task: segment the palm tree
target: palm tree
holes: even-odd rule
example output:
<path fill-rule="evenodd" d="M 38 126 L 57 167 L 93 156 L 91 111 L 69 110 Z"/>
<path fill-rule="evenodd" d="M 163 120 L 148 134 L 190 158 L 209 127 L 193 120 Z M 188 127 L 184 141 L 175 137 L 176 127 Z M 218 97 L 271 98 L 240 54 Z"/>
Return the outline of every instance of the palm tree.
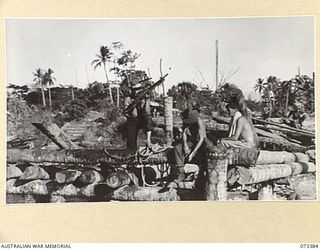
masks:
<path fill-rule="evenodd" d="M 112 45 L 111 45 L 114 51 L 119 53 L 123 48 L 124 47 L 123 43 L 119 42 L 113 42 Z M 119 74 L 119 70 L 120 70 L 116 65 L 118 59 L 117 55 L 113 54 L 113 65 L 114 67 L 109 71 L 112 71 L 113 69 L 115 75 Z M 117 107 L 119 107 L 120 103 L 120 84 L 117 84 L 117 89 L 116 87 L 117 93 Z"/>
<path fill-rule="evenodd" d="M 35 85 L 40 85 L 42 94 L 43 106 L 46 107 L 46 103 L 45 96 L 44 87 L 46 83 L 45 84 L 44 78 L 44 74 L 42 69 L 38 68 L 35 73 L 32 74 L 36 77 L 32 80 L 37 84 Z"/>
<path fill-rule="evenodd" d="M 109 83 L 109 80 L 106 67 L 107 63 L 110 61 L 112 54 L 112 53 L 108 46 L 105 46 L 101 45 L 100 48 L 100 54 L 96 54 L 97 59 L 93 60 L 91 64 L 92 65 L 94 65 L 94 71 L 98 66 L 102 66 L 103 65 L 107 83 L 109 86 L 109 91 L 110 99 L 112 104 L 114 103 L 112 95 L 111 86 Z"/>
<path fill-rule="evenodd" d="M 260 78 L 258 78 L 256 82 L 256 86 L 255 84 L 254 89 L 255 91 L 259 91 L 258 92 L 260 96 L 260 98 L 262 94 L 266 88 L 264 81 L 264 79 Z"/>
<path fill-rule="evenodd" d="M 44 79 L 46 86 L 48 83 L 49 99 L 49 104 L 51 108 L 52 106 L 51 92 L 50 87 L 52 85 L 54 85 L 54 81 L 56 80 L 52 75 L 54 72 L 50 67 L 47 72 L 46 71 L 44 75 Z"/>
<path fill-rule="evenodd" d="M 189 82 L 183 82 L 178 84 L 178 91 L 180 95 L 184 98 L 184 108 L 188 108 L 188 106 L 190 103 L 190 99 L 191 95 L 197 88 L 198 87 L 194 84 Z"/>
<path fill-rule="evenodd" d="M 275 105 L 275 98 L 274 93 L 277 91 L 278 87 L 279 79 L 278 79 L 274 76 L 270 76 L 267 78 L 267 82 L 264 84 L 266 85 L 267 97 L 269 99 L 270 107 L 270 115 L 272 118 L 273 109 Z"/>

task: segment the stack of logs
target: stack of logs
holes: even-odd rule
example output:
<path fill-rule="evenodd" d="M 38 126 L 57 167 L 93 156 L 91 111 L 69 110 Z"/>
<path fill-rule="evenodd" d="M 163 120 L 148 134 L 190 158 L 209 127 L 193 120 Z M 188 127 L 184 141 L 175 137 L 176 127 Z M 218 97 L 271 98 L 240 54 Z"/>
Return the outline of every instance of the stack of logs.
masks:
<path fill-rule="evenodd" d="M 113 200 L 146 200 L 150 201 L 155 200 L 163 200 L 170 201 L 179 200 L 176 190 L 172 189 L 165 193 L 157 192 L 162 188 L 158 187 L 151 188 L 147 187 L 139 187 L 137 177 L 132 173 L 120 168 L 114 169 L 105 166 L 104 164 L 92 165 L 41 163 L 24 163 L 20 164 L 7 164 L 7 177 L 6 189 L 8 194 L 18 194 L 40 196 L 45 196 L 49 199 L 45 202 L 64 202 L 71 197 L 88 198 L 88 200 L 98 200 L 102 201 Z"/>
<path fill-rule="evenodd" d="M 47 150 L 25 150 L 9 149 L 7 159 L 8 163 L 7 172 L 7 193 L 49 195 L 52 201 L 61 201 L 66 196 L 73 196 L 94 197 L 100 194 L 106 199 L 105 195 L 112 194 L 108 199 L 121 200 L 179 200 L 176 190 L 170 188 L 168 192 L 158 192 L 161 187 L 144 187 L 139 185 L 135 175 L 121 169 L 109 167 L 115 164 L 115 160 L 99 150 L 92 151 L 75 149 L 71 150 L 50 150 L 49 155 Z M 232 185 L 235 181 L 242 185 L 259 183 L 304 173 L 316 171 L 315 163 L 310 162 L 308 154 L 271 151 L 261 151 L 255 167 L 237 166 L 227 173 L 230 160 L 230 155 L 226 153 L 209 153 L 208 167 L 207 200 L 227 200 L 227 182 Z M 140 166 L 162 164 L 170 164 L 166 152 L 151 157 Z M 43 164 L 49 161 L 57 163 Z M 122 169 L 126 169 L 128 165 L 123 165 Z M 25 164 L 16 164 L 18 161 Z M 141 163 L 132 162 L 136 165 Z"/>

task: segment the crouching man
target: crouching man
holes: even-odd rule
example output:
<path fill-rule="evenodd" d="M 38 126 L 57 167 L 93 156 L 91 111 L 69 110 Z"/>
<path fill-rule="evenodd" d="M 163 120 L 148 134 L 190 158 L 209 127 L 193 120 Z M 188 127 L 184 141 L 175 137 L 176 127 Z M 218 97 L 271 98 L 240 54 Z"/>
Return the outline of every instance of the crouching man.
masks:
<path fill-rule="evenodd" d="M 205 127 L 199 116 L 199 111 L 192 109 L 188 109 L 183 112 L 182 116 L 183 120 L 183 131 L 182 140 L 175 143 L 174 154 L 175 160 L 175 164 L 171 164 L 171 171 L 169 181 L 167 184 L 167 187 L 172 187 L 181 188 L 189 181 L 190 173 L 192 173 L 194 186 L 200 195 L 203 191 L 204 185 L 204 177 L 206 169 L 207 162 L 206 141 L 206 132 Z"/>

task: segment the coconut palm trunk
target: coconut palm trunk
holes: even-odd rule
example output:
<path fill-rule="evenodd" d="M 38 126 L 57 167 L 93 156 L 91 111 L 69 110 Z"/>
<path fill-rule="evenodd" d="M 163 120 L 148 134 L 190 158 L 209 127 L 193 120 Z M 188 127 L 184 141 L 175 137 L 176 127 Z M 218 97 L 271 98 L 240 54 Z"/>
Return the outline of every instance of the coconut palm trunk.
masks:
<path fill-rule="evenodd" d="M 112 104 L 114 104 L 112 93 L 111 85 L 109 84 L 109 80 L 107 72 L 106 65 L 107 64 L 103 63 L 104 69 L 105 74 L 109 90 L 109 94 L 110 98 Z"/>
<path fill-rule="evenodd" d="M 288 109 L 289 97 L 289 91 L 288 89 L 287 89 L 286 93 L 287 91 L 286 96 L 286 101 L 285 105 L 286 111 Z"/>
<path fill-rule="evenodd" d="M 45 96 L 44 87 L 42 83 L 40 83 L 41 85 L 42 98 L 43 102 L 43 106 L 46 107 L 46 103 Z"/>
<path fill-rule="evenodd" d="M 49 99 L 49 103 L 50 109 L 52 107 L 52 103 L 51 92 L 50 85 L 48 87 Z"/>
<path fill-rule="evenodd" d="M 120 86 L 118 84 L 117 89 L 117 105 L 118 109 L 120 105 L 120 91 L 119 90 Z"/>

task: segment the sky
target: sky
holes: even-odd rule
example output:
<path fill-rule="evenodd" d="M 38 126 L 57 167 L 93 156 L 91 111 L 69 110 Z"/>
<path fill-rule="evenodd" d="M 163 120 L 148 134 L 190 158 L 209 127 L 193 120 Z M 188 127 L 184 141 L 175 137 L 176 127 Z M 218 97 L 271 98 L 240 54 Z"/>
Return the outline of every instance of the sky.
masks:
<path fill-rule="evenodd" d="M 215 89 L 215 70 L 216 56 L 215 41 L 218 40 L 219 48 L 219 79 L 234 71 L 239 70 L 228 80 L 242 89 L 246 96 L 257 97 L 253 89 L 257 79 L 273 75 L 283 80 L 290 79 L 296 75 L 299 67 L 301 73 L 311 76 L 314 71 L 314 21 L 312 15 L 302 17 L 270 17 L 248 18 L 204 18 L 172 19 L 18 19 L 12 18 L 6 19 L 6 82 L 21 85 L 27 84 L 31 85 L 34 79 L 33 74 L 37 68 L 53 69 L 57 84 L 68 85 L 72 84 L 78 87 L 86 87 L 88 83 L 96 80 L 102 82 L 106 81 L 102 66 L 94 70 L 91 64 L 99 50 L 100 45 L 109 45 L 113 42 L 118 41 L 122 42 L 126 48 L 141 54 L 136 63 L 136 68 L 150 73 L 155 82 L 160 76 L 159 62 L 162 57 L 162 69 L 164 74 L 169 73 L 165 83 L 166 89 L 183 81 L 190 81 L 203 86 L 208 85 L 210 89 Z"/>

